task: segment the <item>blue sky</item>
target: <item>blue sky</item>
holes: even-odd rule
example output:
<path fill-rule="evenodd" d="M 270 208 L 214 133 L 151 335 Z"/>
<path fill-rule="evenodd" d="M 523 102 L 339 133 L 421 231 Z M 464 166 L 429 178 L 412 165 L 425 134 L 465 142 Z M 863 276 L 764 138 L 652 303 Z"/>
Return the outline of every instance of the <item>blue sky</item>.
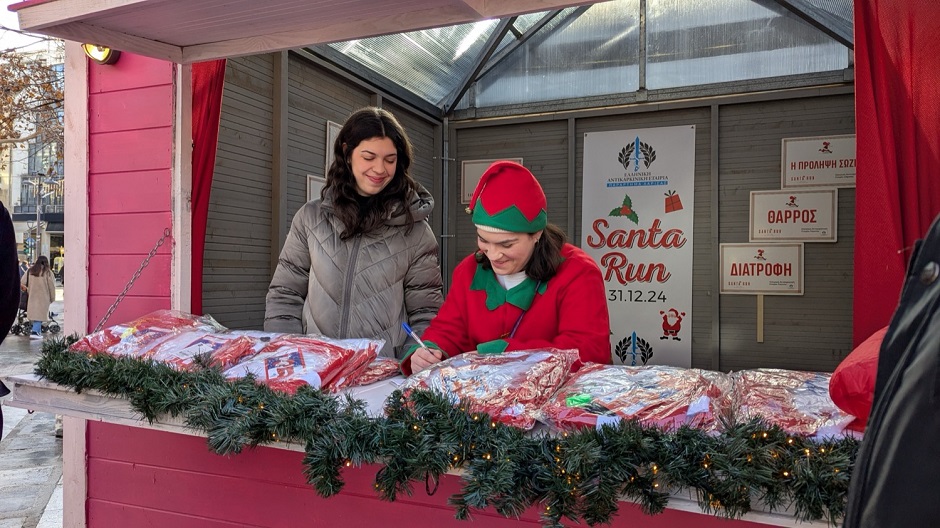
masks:
<path fill-rule="evenodd" d="M 11 31 L 7 31 L 0 29 L 0 47 L 7 48 L 16 47 L 36 42 L 36 38 L 30 38 Z M 15 13 L 8 11 L 7 6 L 16 3 L 21 0 L 0 0 L 0 26 L 7 28 L 18 29 L 18 19 Z"/>

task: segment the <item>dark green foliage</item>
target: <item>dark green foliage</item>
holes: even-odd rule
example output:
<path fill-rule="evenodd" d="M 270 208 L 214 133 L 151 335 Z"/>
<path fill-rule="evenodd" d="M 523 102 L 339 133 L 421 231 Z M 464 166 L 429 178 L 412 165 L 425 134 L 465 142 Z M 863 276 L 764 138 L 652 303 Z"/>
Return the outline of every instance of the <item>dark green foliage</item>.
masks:
<path fill-rule="evenodd" d="M 386 403 L 386 418 L 368 417 L 363 402 L 302 387 L 293 397 L 270 389 L 249 378 L 227 382 L 218 371 L 200 363 L 194 371 L 179 372 L 156 362 L 68 352 L 73 337 L 47 340 L 35 372 L 79 392 L 90 389 L 128 399 L 135 410 L 151 421 L 162 415 L 180 416 L 188 427 L 206 434 L 210 450 L 220 454 L 238 453 L 247 447 L 286 441 L 305 446 L 304 469 L 308 482 L 325 498 L 343 489 L 342 469 L 379 462 L 383 465 L 375 477 L 376 492 L 390 502 L 413 493 L 416 484 L 433 493 L 441 476 L 451 470 L 462 472 L 463 488 L 449 499 L 459 519 L 469 518 L 473 511 L 491 507 L 506 517 L 518 517 L 528 508 L 536 506 L 546 526 L 560 526 L 563 518 L 594 525 L 610 523 L 623 497 L 636 502 L 648 515 L 663 512 L 673 491 L 687 489 L 695 493 L 703 512 L 735 519 L 751 510 L 753 499 L 778 510 L 791 505 L 798 521 L 825 519 L 835 526 L 844 515 L 850 475 L 859 441 L 845 437 L 820 443 L 789 435 L 758 420 L 726 425 L 724 433 L 713 435 L 687 427 L 665 431 L 630 422 L 558 435 L 543 433 L 534 435 L 497 423 L 485 414 L 469 412 L 466 401 L 455 405 L 446 396 L 430 392 L 392 393 Z"/>

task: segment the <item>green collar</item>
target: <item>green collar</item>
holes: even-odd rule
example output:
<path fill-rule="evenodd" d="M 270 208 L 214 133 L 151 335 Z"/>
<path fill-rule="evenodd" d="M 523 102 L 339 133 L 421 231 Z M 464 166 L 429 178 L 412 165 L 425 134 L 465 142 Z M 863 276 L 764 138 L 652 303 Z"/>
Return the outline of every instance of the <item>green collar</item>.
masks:
<path fill-rule="evenodd" d="M 470 288 L 472 290 L 482 290 L 487 293 L 486 304 L 487 310 L 494 310 L 504 304 L 509 303 L 523 310 L 528 310 L 534 299 L 537 284 L 539 294 L 544 294 L 547 287 L 546 282 L 538 282 L 527 276 L 521 283 L 508 290 L 501 285 L 492 269 L 488 270 L 484 269 L 482 264 L 478 264 Z"/>

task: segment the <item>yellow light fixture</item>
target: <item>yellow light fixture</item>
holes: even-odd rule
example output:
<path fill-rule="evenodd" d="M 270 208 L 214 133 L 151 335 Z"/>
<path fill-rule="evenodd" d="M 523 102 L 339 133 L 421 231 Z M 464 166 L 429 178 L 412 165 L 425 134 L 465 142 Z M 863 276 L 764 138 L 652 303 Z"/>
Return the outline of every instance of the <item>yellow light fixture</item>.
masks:
<path fill-rule="evenodd" d="M 121 52 L 108 47 L 90 43 L 81 44 L 85 54 L 94 61 L 99 64 L 106 65 L 110 65 L 116 63 L 120 57 Z"/>

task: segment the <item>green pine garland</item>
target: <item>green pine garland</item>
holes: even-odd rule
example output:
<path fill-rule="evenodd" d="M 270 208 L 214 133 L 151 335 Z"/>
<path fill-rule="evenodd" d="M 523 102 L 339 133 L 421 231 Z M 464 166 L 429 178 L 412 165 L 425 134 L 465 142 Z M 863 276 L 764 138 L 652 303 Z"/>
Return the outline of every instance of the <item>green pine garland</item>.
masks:
<path fill-rule="evenodd" d="M 180 416 L 188 427 L 206 434 L 210 450 L 218 454 L 239 453 L 245 448 L 284 440 L 305 445 L 305 478 L 323 498 L 342 490 L 341 468 L 381 462 L 374 483 L 380 497 L 393 502 L 400 494 L 411 495 L 414 485 L 423 483 L 433 493 L 440 476 L 455 468 L 462 469 L 463 488 L 449 499 L 459 519 L 467 519 L 472 511 L 491 507 L 504 516 L 517 517 L 530 506 L 539 506 L 545 526 L 559 526 L 563 518 L 594 525 L 610 523 L 623 496 L 633 500 L 648 514 L 663 512 L 671 491 L 687 488 L 695 492 L 703 512 L 734 519 L 750 511 L 755 498 L 778 510 L 791 504 L 799 521 L 824 520 L 835 526 L 844 515 L 850 477 L 859 442 L 849 437 L 819 443 L 788 435 L 781 429 L 756 420 L 731 425 L 717 437 L 686 426 L 669 432 L 631 422 L 559 435 L 533 435 L 493 421 L 485 414 L 468 412 L 465 403 L 455 407 L 444 395 L 419 390 L 406 395 L 397 390 L 387 399 L 385 418 L 368 417 L 363 402 L 302 387 L 294 396 L 276 392 L 250 378 L 230 381 L 201 362 L 193 371 L 180 372 L 156 361 L 68 352 L 67 348 L 77 337 L 45 340 L 35 373 L 78 392 L 89 389 L 128 399 L 135 410 L 151 421 L 162 415 Z"/>

